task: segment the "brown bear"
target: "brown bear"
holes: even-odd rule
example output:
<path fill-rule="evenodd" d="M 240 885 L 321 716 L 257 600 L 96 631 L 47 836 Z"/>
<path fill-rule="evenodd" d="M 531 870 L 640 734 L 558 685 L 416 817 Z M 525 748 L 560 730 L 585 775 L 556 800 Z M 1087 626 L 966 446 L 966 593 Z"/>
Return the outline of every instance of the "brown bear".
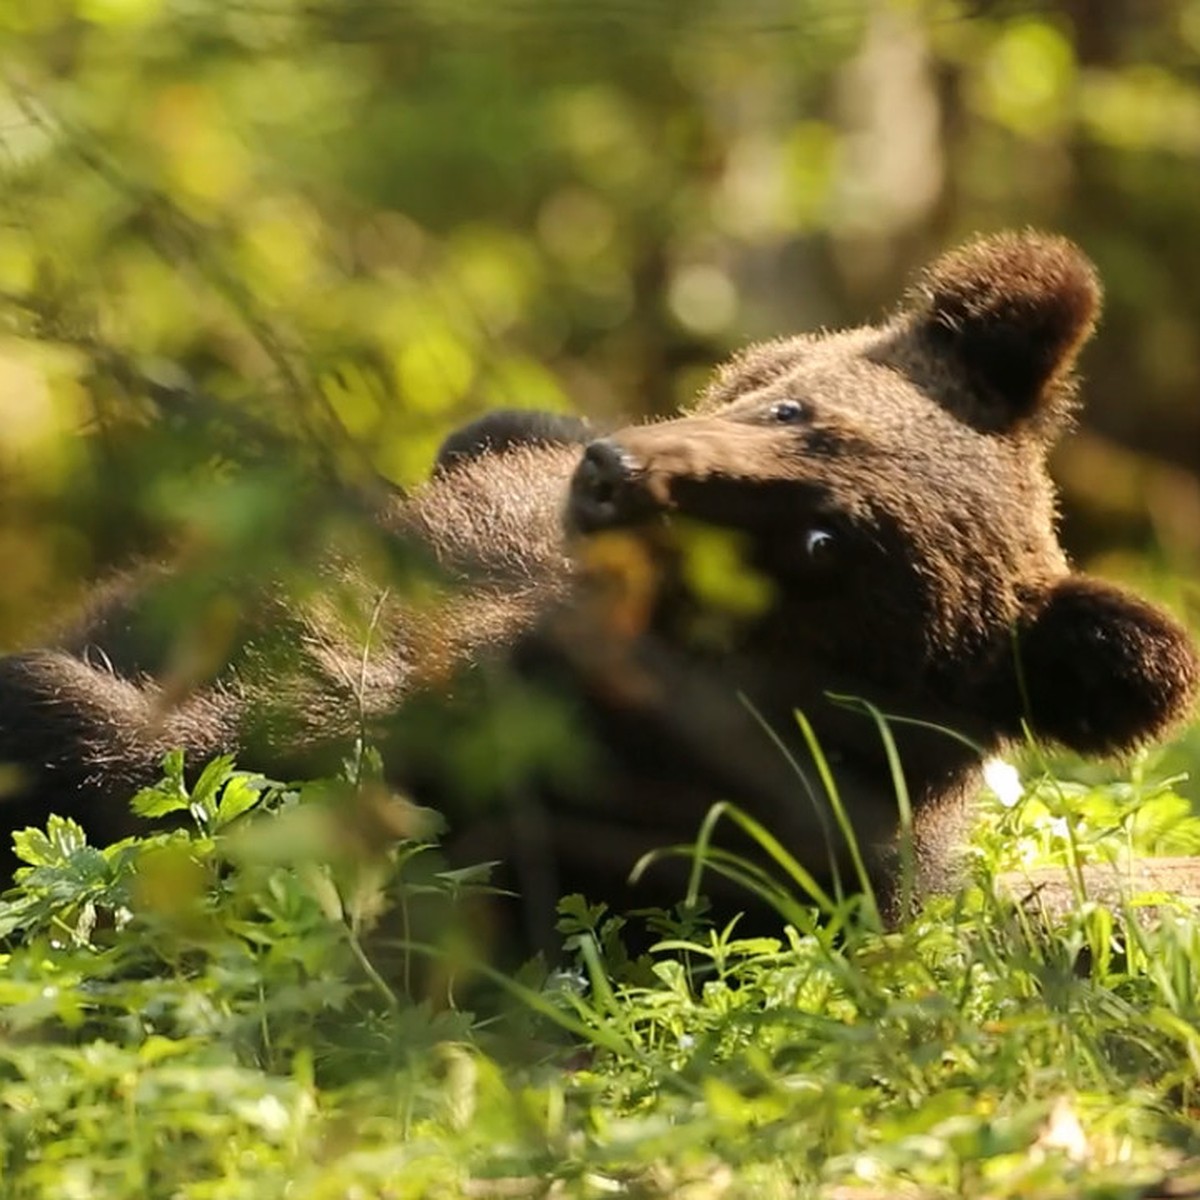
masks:
<path fill-rule="evenodd" d="M 90 650 L 127 625 L 122 602 L 58 647 L 0 662 L 0 756 L 23 769 L 20 820 L 57 806 L 108 833 L 130 790 L 153 776 L 161 753 L 181 743 L 192 761 L 246 743 L 251 729 L 271 730 L 245 764 L 270 771 L 311 747 L 349 737 L 364 723 L 383 746 L 388 767 L 413 795 L 450 811 L 462 860 L 502 859 L 539 921 L 569 889 L 623 904 L 679 898 L 680 874 L 658 873 L 663 891 L 626 883 L 643 853 L 692 840 L 712 803 L 730 800 L 765 826 L 816 877 L 853 883 L 848 845 L 836 825 L 797 711 L 807 719 L 880 884 L 893 879 L 898 785 L 879 717 L 894 740 L 915 819 L 916 859 L 924 879 L 939 877 L 984 757 L 1024 730 L 1086 753 L 1122 752 L 1160 734 L 1187 712 L 1197 690 L 1198 660 L 1186 633 L 1167 615 L 1113 585 L 1072 572 L 1055 535 L 1055 499 L 1045 458 L 1075 404 L 1074 362 L 1097 316 L 1101 292 L 1090 262 L 1067 240 L 1025 232 L 987 237 L 937 260 L 883 324 L 756 345 L 727 364 L 690 414 L 589 440 L 585 430 L 505 416 L 498 441 L 484 424 L 461 432 L 426 487 L 379 516 L 388 533 L 424 544 L 461 588 L 434 610 L 364 591 L 374 617 L 369 657 L 325 605 L 291 615 L 301 664 L 284 678 L 262 672 L 252 650 L 216 685 L 165 711 L 152 678 L 122 673 L 122 660 Z M 579 754 L 546 733 L 543 755 L 528 750 L 551 724 L 574 732 Z M 472 790 L 491 791 L 500 802 L 490 813 L 471 810 Z M 481 749 L 495 780 L 462 769 Z M 263 719 L 284 697 L 301 720 Z"/>

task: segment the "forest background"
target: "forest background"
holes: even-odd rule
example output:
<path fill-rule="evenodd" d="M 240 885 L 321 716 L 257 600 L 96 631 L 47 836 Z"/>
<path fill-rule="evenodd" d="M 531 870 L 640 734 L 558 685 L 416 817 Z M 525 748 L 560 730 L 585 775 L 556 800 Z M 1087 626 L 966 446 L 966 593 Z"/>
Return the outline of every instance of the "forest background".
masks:
<path fill-rule="evenodd" d="M 170 551 L 207 583 L 179 595 L 177 659 L 199 675 L 223 655 L 229 636 L 227 572 L 278 573 L 340 535 L 340 498 L 418 483 L 447 429 L 497 404 L 582 412 L 600 423 L 671 412 L 690 400 L 715 362 L 748 340 L 879 317 L 924 261 L 976 231 L 1032 225 L 1074 237 L 1097 262 L 1108 293 L 1102 331 L 1084 357 L 1087 409 L 1053 464 L 1064 493 L 1064 541 L 1084 566 L 1146 585 L 1194 618 L 1200 563 L 1200 232 L 1200 4 L 1194 0 L 872 4 L 866 0 L 499 0 L 8 0 L 0 9 L 0 512 L 0 648 L 25 646 L 111 567 Z"/>

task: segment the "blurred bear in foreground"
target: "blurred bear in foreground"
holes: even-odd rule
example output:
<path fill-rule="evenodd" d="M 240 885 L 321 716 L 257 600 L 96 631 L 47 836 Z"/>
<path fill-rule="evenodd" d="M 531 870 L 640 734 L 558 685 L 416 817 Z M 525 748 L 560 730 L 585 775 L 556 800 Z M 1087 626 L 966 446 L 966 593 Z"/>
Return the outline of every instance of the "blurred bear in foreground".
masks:
<path fill-rule="evenodd" d="M 937 260 L 883 324 L 759 344 L 730 361 L 688 414 L 594 438 L 580 422 L 504 413 L 449 438 L 430 484 L 379 515 L 388 533 L 425 547 L 454 588 L 435 606 L 361 583 L 362 609 L 371 614 L 368 645 L 319 594 L 302 607 L 282 604 L 267 624 L 286 627 L 295 654 L 287 670 L 271 668 L 253 638 L 212 685 L 169 700 L 136 650 L 136 588 L 55 648 L 11 656 L 0 664 L 0 759 L 18 767 L 19 790 L 6 801 L 8 828 L 40 822 L 53 810 L 76 817 L 98 838 L 128 832 L 130 793 L 156 777 L 163 752 L 180 744 L 194 767 L 220 751 L 238 750 L 240 765 L 274 774 L 304 768 L 364 730 L 382 749 L 390 778 L 451 818 L 450 853 L 464 862 L 497 859 L 543 928 L 558 895 L 577 890 L 623 907 L 680 899 L 686 863 L 658 863 L 636 887 L 627 878 L 642 854 L 691 842 L 711 805 L 726 799 L 763 824 L 818 881 L 854 883 L 851 859 L 796 712 L 806 717 L 879 886 L 896 881 L 897 783 L 880 722 L 894 739 L 914 817 L 916 880 L 924 887 L 944 874 L 983 758 L 1029 727 L 1039 736 L 1085 753 L 1120 753 L 1159 735 L 1187 713 L 1197 688 L 1197 656 L 1185 632 L 1167 615 L 1118 587 L 1072 571 L 1055 536 L 1055 498 L 1045 459 L 1075 405 L 1074 362 L 1098 314 L 1100 291 L 1091 263 L 1066 240 L 1030 233 L 983 238 Z M 747 901 L 736 889 L 718 900 L 722 916 Z"/>

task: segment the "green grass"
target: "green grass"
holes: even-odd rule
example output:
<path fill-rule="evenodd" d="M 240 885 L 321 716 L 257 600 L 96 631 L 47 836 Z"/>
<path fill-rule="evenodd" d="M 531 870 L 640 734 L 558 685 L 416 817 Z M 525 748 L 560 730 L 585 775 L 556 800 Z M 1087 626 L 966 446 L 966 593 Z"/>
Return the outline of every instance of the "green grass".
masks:
<path fill-rule="evenodd" d="M 987 796 L 960 894 L 928 900 L 901 929 L 883 929 L 869 901 L 823 897 L 823 917 L 777 846 L 789 925 L 769 939 L 708 927 L 693 906 L 648 918 L 663 940 L 649 956 L 624 953 L 625 919 L 569 897 L 560 911 L 568 968 L 551 972 L 537 962 L 509 978 L 476 963 L 468 932 L 486 886 L 478 875 L 442 871 L 431 844 L 409 839 L 387 855 L 366 853 L 383 809 L 393 824 L 421 817 L 390 800 L 357 764 L 353 778 L 286 789 L 217 761 L 189 793 L 174 757 L 160 786 L 137 800 L 144 813 L 185 818 L 189 827 L 98 850 L 61 819 L 17 839 L 29 868 L 0 905 L 0 1197 L 352 1197 L 675 1196 L 679 1197 L 1132 1196 L 1188 1165 L 1200 1142 L 1200 933 L 1187 906 L 1160 897 L 1154 920 L 1138 919 L 1133 896 L 1108 909 L 1086 895 L 1051 927 L 1002 897 L 997 873 L 1033 863 L 1085 864 L 1134 852 L 1188 852 L 1200 846 L 1200 820 L 1145 759 L 1132 763 L 1118 781 L 1065 782 L 1042 772 L 1005 803 Z"/>

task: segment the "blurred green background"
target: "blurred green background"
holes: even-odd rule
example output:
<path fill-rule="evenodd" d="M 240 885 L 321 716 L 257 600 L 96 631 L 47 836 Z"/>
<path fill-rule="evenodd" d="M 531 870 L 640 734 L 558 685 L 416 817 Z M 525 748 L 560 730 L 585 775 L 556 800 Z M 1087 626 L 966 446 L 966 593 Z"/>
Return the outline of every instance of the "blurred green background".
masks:
<path fill-rule="evenodd" d="M 928 258 L 977 231 L 1031 224 L 1075 237 L 1099 265 L 1108 292 L 1102 334 L 1085 355 L 1088 405 L 1079 430 L 1057 454 L 1068 546 L 1085 565 L 1140 581 L 1186 612 L 1200 577 L 1200 168 L 1200 0 L 1114 0 L 923 4 L 854 0 L 3 0 L 0 28 L 0 648 L 23 645 L 109 566 L 168 549 L 196 564 L 268 570 L 335 536 L 328 496 L 357 499 L 421 480 L 445 431 L 491 405 L 523 405 L 584 412 L 601 422 L 676 409 L 727 351 L 751 339 L 878 317 Z"/>

